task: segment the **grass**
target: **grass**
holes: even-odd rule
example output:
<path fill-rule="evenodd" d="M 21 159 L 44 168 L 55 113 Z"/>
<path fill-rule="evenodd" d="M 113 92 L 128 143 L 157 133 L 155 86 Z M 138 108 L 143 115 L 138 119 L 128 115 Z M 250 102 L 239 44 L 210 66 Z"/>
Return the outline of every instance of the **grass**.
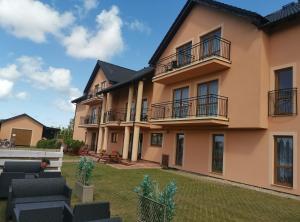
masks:
<path fill-rule="evenodd" d="M 176 196 L 176 202 L 177 206 L 176 213 L 175 222 L 190 221 L 208 221 L 219 222 L 223 221 L 246 222 L 266 222 L 287 221 L 291 222 L 296 221 L 300 221 L 300 202 L 295 200 L 275 196 L 259 192 L 219 183 L 202 179 L 195 179 L 172 173 L 158 169 L 132 170 L 121 170 L 115 169 L 109 166 L 97 164 L 95 170 L 93 178 L 93 183 L 95 187 L 95 200 L 107 200 L 111 202 L 112 212 L 113 216 L 121 216 L 125 222 L 131 222 L 136 221 L 136 194 L 132 191 L 141 181 L 146 173 L 156 180 L 163 186 L 171 180 L 175 180 L 178 186 L 178 192 Z M 68 184 L 73 187 L 75 180 L 76 163 L 64 163 L 62 170 L 64 175 L 67 179 Z M 5 201 L 0 201 L 0 218 L 4 218 Z M 76 204 L 78 200 L 73 196 L 71 204 Z M 0 219 L 0 222 L 5 221 Z"/>

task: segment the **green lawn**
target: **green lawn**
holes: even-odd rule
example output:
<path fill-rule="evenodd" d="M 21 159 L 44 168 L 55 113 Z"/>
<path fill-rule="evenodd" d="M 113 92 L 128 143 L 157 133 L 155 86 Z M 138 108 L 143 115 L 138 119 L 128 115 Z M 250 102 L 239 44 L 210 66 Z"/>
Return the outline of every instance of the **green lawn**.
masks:
<path fill-rule="evenodd" d="M 282 221 L 287 222 L 300 221 L 300 201 L 282 198 L 267 194 L 210 181 L 203 179 L 193 179 L 158 169 L 132 170 L 121 170 L 115 169 L 109 166 L 97 164 L 92 182 L 95 186 L 95 200 L 107 200 L 111 202 L 112 214 L 116 216 L 121 216 L 125 221 L 130 222 L 136 221 L 136 195 L 133 191 L 134 187 L 139 184 L 145 174 L 149 175 L 159 182 L 162 186 L 173 179 L 177 182 L 178 188 L 178 192 L 176 198 L 177 210 L 177 214 L 174 221 L 178 222 L 193 221 L 197 222 L 204 221 L 222 222 L 227 221 L 271 222 Z M 75 173 L 76 163 L 64 163 L 62 170 L 64 175 L 67 179 L 68 184 L 73 187 L 75 180 Z M 0 204 L 0 210 L 1 218 L 4 218 L 5 203 L 3 200 Z M 76 204 L 77 200 L 74 196 L 72 200 L 72 204 Z"/>

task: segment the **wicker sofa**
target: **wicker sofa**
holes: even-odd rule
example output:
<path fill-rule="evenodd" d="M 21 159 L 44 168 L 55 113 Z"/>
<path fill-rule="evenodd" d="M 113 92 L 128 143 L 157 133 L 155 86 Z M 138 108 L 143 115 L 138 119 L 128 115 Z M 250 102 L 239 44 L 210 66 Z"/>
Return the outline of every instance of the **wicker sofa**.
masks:
<path fill-rule="evenodd" d="M 69 205 L 70 205 L 72 190 L 67 186 L 64 177 L 58 178 L 48 178 L 26 179 L 12 179 L 11 185 L 7 202 L 6 217 L 7 219 L 11 218 L 14 209 L 16 204 L 30 203 L 53 202 L 62 201 Z"/>

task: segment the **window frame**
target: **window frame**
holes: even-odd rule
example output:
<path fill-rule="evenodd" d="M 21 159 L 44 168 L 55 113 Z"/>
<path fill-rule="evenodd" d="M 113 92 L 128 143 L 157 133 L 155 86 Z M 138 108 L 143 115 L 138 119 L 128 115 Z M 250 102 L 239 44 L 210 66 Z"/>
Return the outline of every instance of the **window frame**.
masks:
<path fill-rule="evenodd" d="M 273 150 L 274 154 L 273 165 L 273 177 L 274 177 L 273 181 L 274 185 L 277 185 L 289 188 L 293 188 L 294 180 L 295 179 L 294 176 L 294 136 L 292 135 L 274 135 L 273 138 L 273 144 L 274 142 Z M 278 158 L 277 151 L 277 139 L 279 138 L 291 138 L 292 140 L 292 162 L 291 166 L 283 166 L 278 164 L 277 161 L 277 156 Z M 292 182 L 290 183 L 286 183 L 278 182 L 277 171 L 278 168 L 291 168 L 292 170 Z"/>
<path fill-rule="evenodd" d="M 157 132 L 153 132 L 155 133 L 151 133 L 150 136 L 150 145 L 154 147 L 160 147 L 160 149 L 163 145 L 163 133 Z M 160 145 L 158 142 L 157 144 L 158 140 L 156 139 L 157 140 L 156 143 L 153 143 L 153 136 L 155 135 L 160 135 L 161 139 L 160 137 L 160 143 L 161 141 Z"/>
<path fill-rule="evenodd" d="M 225 134 L 220 133 L 218 134 L 212 134 L 211 140 L 212 138 L 211 157 L 211 172 L 217 174 L 221 174 L 221 176 L 224 172 L 224 162 L 225 140 Z M 222 169 L 221 171 L 214 169 L 214 158 L 215 154 L 214 156 L 215 141 L 215 137 L 217 137 L 218 136 L 222 136 L 223 138 L 223 142 L 222 159 Z"/>

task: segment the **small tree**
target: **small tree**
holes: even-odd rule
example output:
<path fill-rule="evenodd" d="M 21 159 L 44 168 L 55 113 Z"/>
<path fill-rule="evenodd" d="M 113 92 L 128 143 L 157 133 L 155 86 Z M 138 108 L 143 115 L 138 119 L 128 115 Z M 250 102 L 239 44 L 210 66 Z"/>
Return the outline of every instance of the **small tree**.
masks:
<path fill-rule="evenodd" d="M 77 181 L 82 184 L 89 187 L 91 179 L 93 170 L 95 165 L 93 161 L 90 159 L 86 157 L 81 157 L 77 167 Z"/>
<path fill-rule="evenodd" d="M 140 216 L 142 221 L 148 222 L 170 222 L 173 220 L 175 213 L 175 201 L 174 199 L 177 189 L 176 183 L 172 181 L 168 184 L 166 186 L 163 191 L 160 191 L 158 183 L 150 178 L 148 175 L 145 175 L 143 180 L 139 186 L 135 188 L 135 192 L 139 194 L 140 198 L 139 203 L 140 204 L 139 209 Z M 165 206 L 165 210 L 163 207 L 160 206 Z M 153 207 L 154 204 L 157 207 Z M 164 218 L 164 214 L 166 214 L 165 216 Z"/>

